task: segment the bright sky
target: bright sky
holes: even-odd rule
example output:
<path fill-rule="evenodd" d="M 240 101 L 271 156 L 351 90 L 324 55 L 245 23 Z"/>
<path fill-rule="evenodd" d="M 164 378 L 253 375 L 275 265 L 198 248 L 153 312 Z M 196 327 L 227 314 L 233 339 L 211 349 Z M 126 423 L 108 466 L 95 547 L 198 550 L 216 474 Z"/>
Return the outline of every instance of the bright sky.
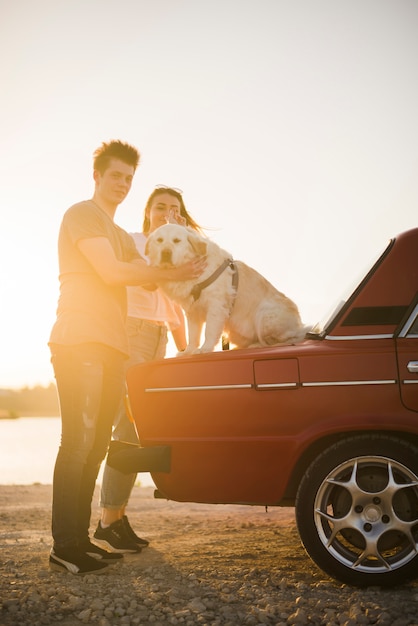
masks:
<path fill-rule="evenodd" d="M 115 221 L 129 231 L 141 229 L 144 202 L 157 183 L 183 188 L 187 208 L 218 244 L 259 271 L 298 304 L 305 323 L 315 323 L 392 236 L 418 225 L 418 2 L 414 0 L 151 0 L 0 0 L 0 268 L 0 388 L 50 383 L 53 378 L 47 343 L 58 297 L 57 236 L 62 215 L 70 205 L 93 195 L 92 153 L 105 139 L 118 138 L 136 145 L 143 156 L 129 196 L 118 210 Z"/>

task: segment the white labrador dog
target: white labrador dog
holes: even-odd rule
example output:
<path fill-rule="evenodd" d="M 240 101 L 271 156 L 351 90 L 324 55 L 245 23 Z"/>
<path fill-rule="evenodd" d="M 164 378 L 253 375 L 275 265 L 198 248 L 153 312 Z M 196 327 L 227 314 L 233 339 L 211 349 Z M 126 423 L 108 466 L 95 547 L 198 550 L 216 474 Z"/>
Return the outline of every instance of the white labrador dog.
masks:
<path fill-rule="evenodd" d="M 230 342 L 238 348 L 269 346 L 279 344 L 292 344 L 303 340 L 307 330 L 302 324 L 296 304 L 276 289 L 262 276 L 256 271 L 240 261 L 233 261 L 231 255 L 209 239 L 186 227 L 174 224 L 166 224 L 153 231 L 148 238 L 145 252 L 153 266 L 165 268 L 179 265 L 197 256 L 206 256 L 207 266 L 202 275 L 196 280 L 180 281 L 169 281 L 158 284 L 170 298 L 181 305 L 187 316 L 189 336 L 189 342 L 184 354 L 211 352 L 219 342 L 223 332 L 227 334 Z M 202 329 L 205 323 L 205 341 L 199 348 Z"/>

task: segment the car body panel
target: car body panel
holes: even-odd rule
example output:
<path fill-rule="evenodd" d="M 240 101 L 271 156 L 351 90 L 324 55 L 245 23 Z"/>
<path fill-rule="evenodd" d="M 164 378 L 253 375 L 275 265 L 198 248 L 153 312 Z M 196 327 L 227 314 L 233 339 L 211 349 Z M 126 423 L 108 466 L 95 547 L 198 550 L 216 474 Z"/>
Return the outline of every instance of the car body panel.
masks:
<path fill-rule="evenodd" d="M 347 301 L 319 332 L 309 334 L 307 340 L 298 345 L 225 351 L 161 360 L 135 366 L 128 370 L 127 381 L 131 408 L 142 446 L 168 445 L 171 449 L 171 472 L 151 474 L 161 495 L 172 500 L 218 503 L 244 503 L 268 505 L 293 504 L 298 477 L 310 460 L 330 442 L 354 432 L 393 431 L 418 440 L 418 373 L 412 363 L 418 362 L 418 337 L 415 311 L 418 288 L 418 228 L 395 238 Z"/>

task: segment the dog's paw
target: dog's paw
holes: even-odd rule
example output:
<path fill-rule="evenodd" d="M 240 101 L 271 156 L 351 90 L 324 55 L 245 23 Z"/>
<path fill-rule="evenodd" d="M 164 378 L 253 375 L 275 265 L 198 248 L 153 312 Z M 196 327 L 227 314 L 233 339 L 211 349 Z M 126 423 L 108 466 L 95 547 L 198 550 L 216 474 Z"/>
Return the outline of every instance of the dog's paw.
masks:
<path fill-rule="evenodd" d="M 179 357 L 195 354 L 200 349 L 193 349 L 192 347 L 188 346 L 182 351 L 177 352 L 176 356 Z"/>
<path fill-rule="evenodd" d="M 205 350 L 202 345 L 202 347 L 198 347 L 190 350 L 188 353 L 190 355 L 195 355 L 204 353 L 209 352 L 209 350 Z M 184 354 L 185 354 L 185 352 L 181 353 Z"/>
<path fill-rule="evenodd" d="M 205 353 L 209 353 L 214 351 L 215 348 L 216 347 L 211 344 L 209 345 L 203 344 L 201 347 L 194 351 L 195 354 Z"/>

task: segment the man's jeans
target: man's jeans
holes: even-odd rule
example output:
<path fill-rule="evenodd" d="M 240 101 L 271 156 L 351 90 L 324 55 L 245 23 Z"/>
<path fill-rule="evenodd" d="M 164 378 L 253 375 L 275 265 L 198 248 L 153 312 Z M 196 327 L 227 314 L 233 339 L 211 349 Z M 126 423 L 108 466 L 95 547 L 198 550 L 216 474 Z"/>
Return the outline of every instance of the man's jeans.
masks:
<path fill-rule="evenodd" d="M 102 344 L 81 344 L 76 346 L 62 346 L 55 345 L 51 347 L 53 365 L 59 397 L 62 426 L 61 442 L 56 460 L 53 483 L 52 531 L 55 547 L 65 547 L 77 545 L 88 538 L 91 513 L 91 504 L 100 465 L 106 454 L 111 437 L 112 425 L 118 410 L 121 396 L 125 383 L 125 359 L 123 354 Z"/>

